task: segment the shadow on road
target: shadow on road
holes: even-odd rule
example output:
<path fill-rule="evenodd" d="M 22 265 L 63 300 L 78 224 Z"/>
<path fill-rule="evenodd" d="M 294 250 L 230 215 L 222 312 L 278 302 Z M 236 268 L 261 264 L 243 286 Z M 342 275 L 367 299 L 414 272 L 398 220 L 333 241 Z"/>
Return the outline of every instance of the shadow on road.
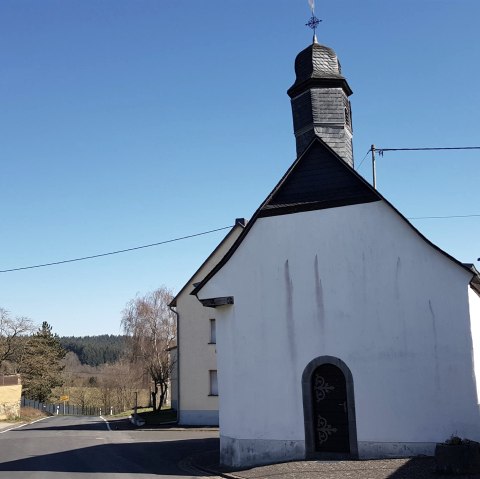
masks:
<path fill-rule="evenodd" d="M 411 459 L 388 476 L 388 479 L 410 479 L 414 478 L 431 479 L 452 479 L 452 477 L 457 477 L 463 479 L 480 479 L 480 474 L 472 474 L 452 476 L 436 473 L 435 468 L 435 459 L 432 457 L 417 457 Z"/>
<path fill-rule="evenodd" d="M 169 475 L 193 475 L 182 470 L 176 465 L 180 460 L 188 456 L 209 450 L 219 450 L 219 438 L 155 442 L 116 443 L 106 444 L 28 458 L 0 463 L 0 471 L 33 471 L 95 473 L 117 473 Z"/>
<path fill-rule="evenodd" d="M 97 421 L 93 421 L 77 424 L 69 424 L 58 426 L 48 426 L 43 424 L 45 423 L 40 423 L 28 426 L 28 429 L 32 431 L 69 431 L 67 430 L 76 431 L 74 430 L 81 431 L 106 430 L 107 428 L 106 422 L 101 419 Z M 25 429 L 19 429 L 11 432 L 19 432 L 21 433 L 25 431 Z"/>

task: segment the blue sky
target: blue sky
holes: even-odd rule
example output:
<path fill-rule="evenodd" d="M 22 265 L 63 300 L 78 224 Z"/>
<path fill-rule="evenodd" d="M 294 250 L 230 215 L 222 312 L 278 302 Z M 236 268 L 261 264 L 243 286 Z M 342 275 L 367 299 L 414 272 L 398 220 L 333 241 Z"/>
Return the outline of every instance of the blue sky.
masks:
<path fill-rule="evenodd" d="M 304 26 L 309 16 L 308 0 L 207 0 L 1 0 L 0 5 L 0 55 L 3 63 L 0 79 L 0 270 L 96 254 L 146 244 L 231 225 L 236 217 L 249 218 L 296 157 L 288 90 L 294 80 L 293 64 L 296 54 L 311 42 L 311 32 Z M 352 90 L 355 161 L 359 172 L 371 181 L 369 157 L 358 167 L 372 143 L 383 148 L 479 146 L 480 4 L 477 0 L 346 0 L 330 2 L 316 0 L 317 16 L 323 19 L 318 32 L 318 41 L 335 49 Z M 106 258 L 39 269 L 0 274 L 0 304 L 16 315 L 30 316 L 35 322 L 49 321 L 60 335 L 120 333 L 121 311 L 129 299 L 164 284 L 177 292 L 225 234 L 220 233 Z M 477 198 L 480 150 L 467 152 L 388 153 L 378 160 L 378 189 L 407 217 L 480 214 Z M 465 218 L 412 220 L 413 224 L 439 246 L 462 261 L 479 263 L 480 216 Z"/>

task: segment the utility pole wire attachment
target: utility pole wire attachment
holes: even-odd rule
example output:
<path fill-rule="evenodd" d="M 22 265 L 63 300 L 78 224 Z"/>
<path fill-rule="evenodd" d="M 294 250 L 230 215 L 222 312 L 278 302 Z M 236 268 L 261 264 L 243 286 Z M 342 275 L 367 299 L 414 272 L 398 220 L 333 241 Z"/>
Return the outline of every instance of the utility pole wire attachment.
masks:
<path fill-rule="evenodd" d="M 480 146 L 456 147 L 431 147 L 409 148 L 376 148 L 374 144 L 372 144 L 370 149 L 372 161 L 372 184 L 374 189 L 376 189 L 376 161 L 375 152 L 378 152 L 379 156 L 383 157 L 385 152 L 400 151 L 431 151 L 454 150 L 480 150 Z"/>
<path fill-rule="evenodd" d="M 376 167 L 375 150 L 375 146 L 373 143 L 371 146 L 372 166 L 372 185 L 375 190 L 376 188 Z"/>

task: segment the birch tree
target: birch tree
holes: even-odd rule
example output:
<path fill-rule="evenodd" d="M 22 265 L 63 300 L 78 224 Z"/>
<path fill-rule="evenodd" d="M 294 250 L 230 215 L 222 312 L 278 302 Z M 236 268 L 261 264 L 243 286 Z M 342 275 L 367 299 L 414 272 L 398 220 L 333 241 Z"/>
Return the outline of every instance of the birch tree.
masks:
<path fill-rule="evenodd" d="M 173 298 L 172 292 L 164 286 L 143 296 L 137 297 L 129 302 L 124 310 L 121 324 L 125 334 L 131 338 L 130 349 L 132 361 L 141 363 L 153 382 L 152 403 L 154 411 L 161 408 L 166 400 L 169 384 L 175 364 L 171 361 L 169 350 L 176 342 L 176 325 L 175 316 L 168 306 Z"/>

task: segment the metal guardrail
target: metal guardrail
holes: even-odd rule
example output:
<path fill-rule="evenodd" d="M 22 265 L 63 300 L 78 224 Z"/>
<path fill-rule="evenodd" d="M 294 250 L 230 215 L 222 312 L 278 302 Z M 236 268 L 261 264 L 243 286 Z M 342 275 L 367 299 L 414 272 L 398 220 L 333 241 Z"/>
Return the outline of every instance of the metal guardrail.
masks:
<path fill-rule="evenodd" d="M 90 406 L 80 406 L 62 402 L 54 403 L 45 403 L 38 401 L 28 399 L 22 396 L 21 401 L 22 407 L 31 407 L 55 415 L 71 415 L 94 416 L 99 416 L 103 414 L 110 414 L 112 411 Z"/>

